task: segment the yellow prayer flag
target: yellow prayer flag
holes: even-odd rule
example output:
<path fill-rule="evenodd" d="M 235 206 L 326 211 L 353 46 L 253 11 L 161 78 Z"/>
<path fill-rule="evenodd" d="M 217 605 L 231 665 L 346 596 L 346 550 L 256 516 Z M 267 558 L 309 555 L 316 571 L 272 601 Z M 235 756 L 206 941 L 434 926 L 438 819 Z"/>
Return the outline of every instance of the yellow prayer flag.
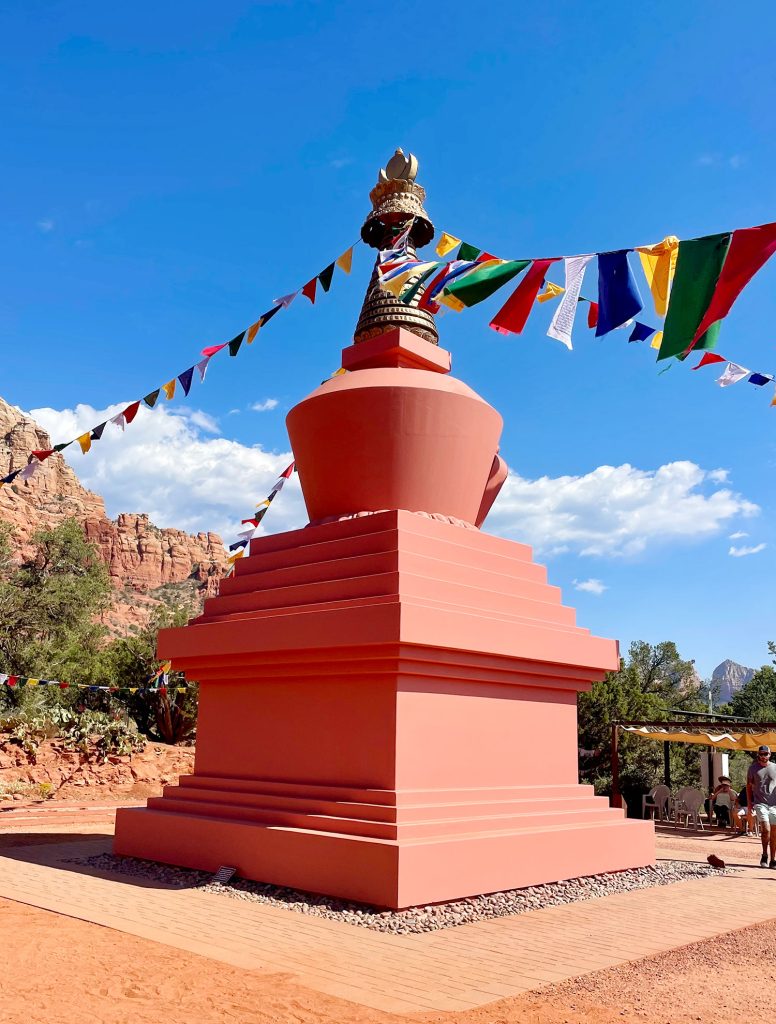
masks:
<path fill-rule="evenodd" d="M 555 298 L 562 294 L 566 289 L 549 281 L 546 284 L 545 291 L 538 295 L 537 296 L 537 301 L 542 303 Z"/>
<path fill-rule="evenodd" d="M 637 247 L 644 272 L 653 297 L 656 311 L 661 317 L 666 315 L 671 284 L 674 276 L 678 254 L 679 240 L 676 236 L 667 236 L 663 241 L 651 246 Z"/>
<path fill-rule="evenodd" d="M 662 341 L 663 335 L 663 331 L 658 331 L 654 336 L 651 342 L 651 348 L 656 349 L 660 349 Z"/>
<path fill-rule="evenodd" d="M 164 391 L 166 395 L 168 400 L 172 399 L 175 393 L 176 387 L 176 380 L 175 378 L 162 386 L 162 390 Z"/>
<path fill-rule="evenodd" d="M 437 303 L 445 306 L 457 312 L 461 312 L 466 306 L 458 299 L 454 296 L 448 295 L 443 291 L 441 295 L 437 296 L 435 300 Z"/>
<path fill-rule="evenodd" d="M 436 247 L 436 253 L 441 257 L 445 256 L 461 243 L 461 239 L 457 238 L 446 232 L 443 232 Z"/>
<path fill-rule="evenodd" d="M 184 686 L 179 686 L 177 687 L 176 688 L 176 692 L 181 693 L 185 693 L 188 687 Z"/>
<path fill-rule="evenodd" d="M 28 678 L 26 682 L 27 687 L 28 686 L 37 686 L 39 683 L 39 679 L 35 678 Z"/>
<path fill-rule="evenodd" d="M 91 431 L 88 431 L 76 439 L 79 444 L 83 454 L 88 453 L 91 447 Z"/>
<path fill-rule="evenodd" d="M 345 367 L 339 367 L 332 375 L 332 377 L 334 377 L 346 374 L 349 371 L 344 368 Z"/>
<path fill-rule="evenodd" d="M 138 687 L 130 687 L 129 690 L 130 693 L 136 693 L 138 689 Z"/>
<path fill-rule="evenodd" d="M 258 331 L 262 324 L 262 320 L 261 318 L 249 327 L 247 332 L 246 341 L 248 344 L 252 343 Z"/>
<path fill-rule="evenodd" d="M 345 273 L 350 274 L 352 266 L 353 248 L 352 246 L 336 259 L 336 265 L 342 269 Z"/>
<path fill-rule="evenodd" d="M 776 393 L 775 391 L 774 396 L 770 404 L 772 407 L 775 406 L 776 406 Z"/>

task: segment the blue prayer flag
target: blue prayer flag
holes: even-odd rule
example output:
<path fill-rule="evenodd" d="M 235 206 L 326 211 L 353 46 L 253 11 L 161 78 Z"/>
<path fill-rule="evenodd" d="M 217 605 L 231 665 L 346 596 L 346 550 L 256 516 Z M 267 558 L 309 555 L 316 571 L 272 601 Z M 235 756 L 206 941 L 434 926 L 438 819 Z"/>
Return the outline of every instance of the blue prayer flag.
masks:
<path fill-rule="evenodd" d="M 643 307 L 641 296 L 627 259 L 628 249 L 614 252 L 602 253 L 598 255 L 598 322 L 596 328 L 596 337 L 604 335 L 632 319 Z"/>
<path fill-rule="evenodd" d="M 629 337 L 629 342 L 639 342 L 647 340 L 656 332 L 656 328 L 650 327 L 651 326 L 638 322 L 635 322 L 631 333 Z"/>
<path fill-rule="evenodd" d="M 774 379 L 772 375 L 766 375 L 755 372 L 750 375 L 748 379 L 749 382 L 757 386 L 763 386 L 769 383 Z"/>
<path fill-rule="evenodd" d="M 178 376 L 178 380 L 182 387 L 185 395 L 188 396 L 192 384 L 193 374 L 195 367 L 190 367 Z"/>

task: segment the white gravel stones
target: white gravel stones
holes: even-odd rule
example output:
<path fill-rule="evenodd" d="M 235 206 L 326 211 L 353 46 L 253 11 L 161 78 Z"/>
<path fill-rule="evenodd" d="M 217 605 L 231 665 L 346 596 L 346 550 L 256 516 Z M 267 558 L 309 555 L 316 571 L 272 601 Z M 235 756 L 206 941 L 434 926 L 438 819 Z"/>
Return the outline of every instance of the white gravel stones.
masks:
<path fill-rule="evenodd" d="M 655 866 L 571 879 L 559 882 L 472 897 L 444 904 L 422 906 L 400 911 L 388 911 L 326 896 L 318 896 L 274 885 L 234 878 L 226 885 L 212 883 L 210 874 L 132 858 L 104 854 L 74 861 L 101 871 L 130 875 L 175 888 L 196 888 L 238 899 L 267 904 L 314 916 L 332 919 L 382 932 L 397 934 L 422 933 L 487 919 L 523 913 L 533 910 L 602 897 L 612 894 L 720 874 L 705 865 L 680 861 L 667 861 Z"/>

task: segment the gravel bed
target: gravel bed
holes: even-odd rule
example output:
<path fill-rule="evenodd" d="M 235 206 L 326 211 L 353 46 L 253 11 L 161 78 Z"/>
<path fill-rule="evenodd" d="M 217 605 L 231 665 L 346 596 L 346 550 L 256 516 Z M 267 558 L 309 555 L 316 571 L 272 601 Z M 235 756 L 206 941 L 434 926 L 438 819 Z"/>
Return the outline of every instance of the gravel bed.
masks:
<path fill-rule="evenodd" d="M 236 899 L 266 904 L 313 916 L 326 918 L 383 932 L 398 934 L 422 933 L 488 919 L 523 913 L 533 910 L 603 897 L 611 894 L 670 884 L 688 879 L 705 878 L 721 873 L 701 864 L 678 861 L 663 862 L 657 866 L 582 877 L 570 880 L 472 897 L 448 903 L 422 906 L 400 911 L 390 911 L 331 897 L 315 895 L 279 886 L 235 878 L 225 885 L 212 882 L 212 875 L 204 872 L 172 867 L 134 858 L 104 854 L 72 861 L 98 870 L 129 875 L 174 888 L 195 888 Z"/>

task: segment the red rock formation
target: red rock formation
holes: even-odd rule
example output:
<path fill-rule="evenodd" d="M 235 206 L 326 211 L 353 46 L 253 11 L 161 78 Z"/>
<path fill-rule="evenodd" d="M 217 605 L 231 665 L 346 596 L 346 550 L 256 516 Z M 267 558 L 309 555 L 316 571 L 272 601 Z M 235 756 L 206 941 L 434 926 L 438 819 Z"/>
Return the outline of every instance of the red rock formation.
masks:
<path fill-rule="evenodd" d="M 108 518 L 102 498 L 82 486 L 73 470 L 58 453 L 46 460 L 31 479 L 0 488 L 0 520 L 11 525 L 14 552 L 20 561 L 31 552 L 31 538 L 38 529 L 54 527 L 72 516 L 82 523 L 87 538 L 98 546 L 117 593 L 113 608 L 105 620 L 116 631 L 122 631 L 127 625 L 144 621 L 158 602 L 152 595 L 157 587 L 191 581 L 191 590 L 202 597 L 214 594 L 227 566 L 227 555 L 219 536 L 213 533 L 188 534 L 175 528 L 158 529 L 145 514 L 122 513 L 115 521 Z M 0 398 L 0 476 L 26 465 L 30 451 L 51 448 L 51 439 L 44 429 Z M 138 596 L 128 599 L 124 592 L 132 590 Z"/>

